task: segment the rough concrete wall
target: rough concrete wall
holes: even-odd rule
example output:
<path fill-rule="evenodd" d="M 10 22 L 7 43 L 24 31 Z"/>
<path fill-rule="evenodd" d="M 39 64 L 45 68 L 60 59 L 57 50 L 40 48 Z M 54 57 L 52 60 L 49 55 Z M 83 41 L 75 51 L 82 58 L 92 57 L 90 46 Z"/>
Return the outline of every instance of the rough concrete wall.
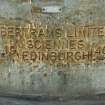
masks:
<path fill-rule="evenodd" d="M 94 94 L 102 92 L 104 92 L 105 86 L 105 71 L 105 67 L 104 62 L 100 64 L 94 64 L 88 65 L 84 64 L 76 65 L 70 65 L 70 67 L 61 68 L 51 67 L 50 69 L 49 65 L 45 64 L 31 65 L 33 64 L 21 64 L 15 63 L 8 58 L 5 58 L 5 63 L 1 64 L 0 65 L 0 91 L 3 92 L 21 94 L 41 95 L 62 96 L 66 96 L 66 97 L 82 95 L 87 94 Z M 105 1 L 103 0 L 65 0 L 64 5 L 64 9 L 62 13 L 58 15 L 43 14 L 41 15 L 35 14 L 34 13 L 32 17 L 31 10 L 31 5 L 25 2 L 26 3 L 20 3 L 21 1 L 17 3 L 16 4 L 15 0 L 11 0 L 11 2 L 8 0 L 0 0 L 0 17 L 1 21 L 0 22 L 11 22 L 13 21 L 21 23 L 36 21 L 36 20 L 47 23 L 47 17 L 51 17 L 50 18 L 49 22 L 53 22 L 65 24 L 65 18 L 69 24 L 70 25 L 84 25 L 88 24 L 103 25 L 105 24 L 105 17 L 104 19 L 105 11 Z M 3 50 L 2 39 L 0 39 L 0 47 L 1 53 Z M 38 3 L 36 0 L 36 4 Z"/>

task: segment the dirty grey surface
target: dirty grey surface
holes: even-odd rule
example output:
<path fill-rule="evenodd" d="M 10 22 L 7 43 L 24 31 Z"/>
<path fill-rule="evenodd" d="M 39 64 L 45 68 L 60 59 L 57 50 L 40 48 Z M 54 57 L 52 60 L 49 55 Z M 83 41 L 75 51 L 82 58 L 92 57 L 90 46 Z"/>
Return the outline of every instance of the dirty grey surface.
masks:
<path fill-rule="evenodd" d="M 105 103 L 105 101 L 103 100 L 100 101 L 100 100 L 95 101 L 97 100 L 93 101 L 95 100 L 92 101 L 91 99 L 91 101 L 87 100 L 73 100 L 65 102 L 56 102 L 52 101 L 48 102 L 41 102 L 26 100 L 20 100 L 12 98 L 6 98 L 0 97 L 0 105 L 104 105 Z"/>
<path fill-rule="evenodd" d="M 49 69 L 49 65 L 45 64 L 38 64 L 36 69 L 32 64 L 20 64 L 12 62 L 10 59 L 6 59 L 6 63 L 0 65 L 0 90 L 1 94 L 3 92 L 9 94 L 25 94 L 30 95 L 30 94 L 34 96 L 39 95 L 61 96 L 68 97 L 77 96 L 83 94 L 93 94 L 104 93 L 105 91 L 105 61 L 104 61 L 100 64 L 96 65 L 92 64 L 88 66 L 84 64 L 76 65 L 77 66 L 72 65 L 68 68 L 62 68 L 66 71 L 66 77 L 64 72 L 59 73 L 63 69 L 59 69 L 55 67 L 53 67 Z M 49 18 L 49 22 L 55 22 L 64 24 L 66 22 L 63 20 L 67 19 L 67 21 L 71 26 L 74 25 L 94 24 L 99 25 L 105 25 L 105 0 L 65 0 L 64 4 L 62 5 L 65 7 L 63 12 L 61 14 L 57 15 L 44 14 L 38 15 L 40 14 L 33 14 L 32 16 L 31 9 L 31 5 L 30 5 L 26 2 L 21 2 L 21 0 L 0 0 L 0 16 L 1 22 L 6 21 L 4 22 L 14 21 L 22 23 L 34 21 L 38 20 L 36 21 L 48 22 L 48 16 Z M 18 103 L 17 104 L 17 100 L 5 98 L 0 98 L 0 103 L 1 105 L 5 105 L 5 102 L 9 103 L 7 105 L 17 105 L 23 103 L 22 105 L 28 105 L 27 103 L 29 103 L 29 105 L 42 104 L 42 103 L 32 102 L 22 101 Z M 90 102 L 86 101 L 72 101 L 69 103 L 62 103 L 60 104 L 63 105 L 77 105 L 75 104 L 80 105 L 78 103 L 87 105 L 91 104 L 93 105 L 96 103 L 93 101 Z M 40 4 L 38 0 L 34 0 L 34 4 L 40 6 L 44 3 Z M 2 41 L 1 39 L 0 42 L 0 49 L 3 50 Z M 104 104 L 104 102 L 100 103 L 100 101 L 98 101 L 96 105 L 100 105 Z M 61 103 L 51 103 L 47 102 L 52 105 L 54 105 L 52 104 L 58 105 Z M 43 77 L 45 73 L 47 73 L 47 77 Z M 46 105 L 46 103 L 43 103 L 44 104 Z"/>

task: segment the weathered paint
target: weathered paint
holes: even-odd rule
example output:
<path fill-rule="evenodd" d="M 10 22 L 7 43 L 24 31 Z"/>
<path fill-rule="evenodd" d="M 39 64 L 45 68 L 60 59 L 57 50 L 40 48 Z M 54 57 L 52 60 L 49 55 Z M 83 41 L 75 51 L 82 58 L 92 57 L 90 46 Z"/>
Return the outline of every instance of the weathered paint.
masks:
<path fill-rule="evenodd" d="M 5 56 L 3 61 L 3 59 L 0 60 L 0 91 L 9 94 L 9 93 L 13 94 L 17 94 L 38 95 L 62 96 L 65 97 L 77 96 L 91 94 L 104 93 L 105 87 L 105 64 L 104 66 L 105 61 L 104 60 L 100 63 L 96 64 L 84 64 L 82 63 L 78 65 L 72 65 L 71 63 L 70 67 L 58 68 L 42 63 L 40 64 L 22 63 L 24 64 L 15 63 L 9 58 Z M 13 0 L 11 2 L 8 0 L 0 0 L 0 23 L 8 23 L 10 24 L 14 22 L 15 23 L 21 24 L 33 22 L 41 22 L 49 24 L 58 23 L 65 24 L 65 28 L 67 26 L 71 27 L 75 25 L 94 25 L 98 26 L 101 25 L 105 25 L 105 1 L 103 0 L 65 0 L 64 4 L 65 8 L 61 14 L 45 14 L 35 13 L 31 12 L 32 7 L 33 6 L 26 2 L 24 3 L 20 3 L 21 1 L 17 3 Z M 4 51 L 3 42 L 1 38 L 0 40 L 0 49 L 1 53 Z M 38 0 L 36 0 L 36 5 L 40 6 L 44 4 L 39 4 Z"/>

